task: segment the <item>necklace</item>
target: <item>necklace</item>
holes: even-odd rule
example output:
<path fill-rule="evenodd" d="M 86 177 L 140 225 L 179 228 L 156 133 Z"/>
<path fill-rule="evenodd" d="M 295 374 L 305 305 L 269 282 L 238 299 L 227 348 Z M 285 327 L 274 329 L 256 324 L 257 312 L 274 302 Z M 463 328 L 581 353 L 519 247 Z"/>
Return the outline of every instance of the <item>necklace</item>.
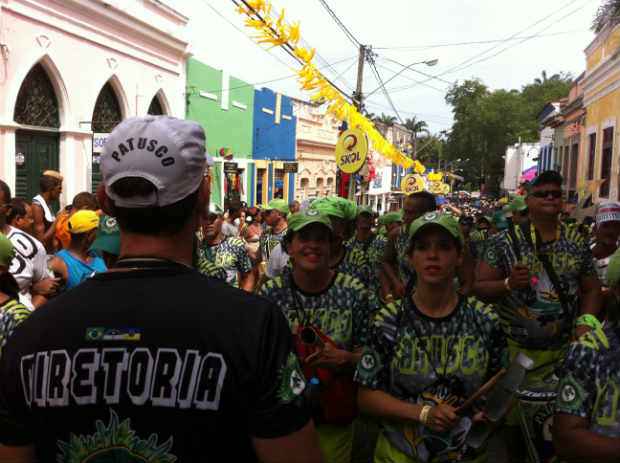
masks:
<path fill-rule="evenodd" d="M 453 307 L 455 299 L 458 301 L 458 296 L 455 294 L 453 294 L 445 305 L 444 307 L 440 307 L 440 311 L 441 313 L 431 318 L 441 318 L 445 317 L 449 315 L 449 313 L 445 314 L 442 312 L 446 310 L 446 307 Z M 417 292 L 413 292 L 411 297 L 412 301 L 417 308 L 423 313 L 428 316 L 428 314 L 421 310 L 421 307 L 423 307 L 423 304 L 421 304 L 417 296 Z M 427 308 L 425 305 L 424 307 L 426 310 Z"/>

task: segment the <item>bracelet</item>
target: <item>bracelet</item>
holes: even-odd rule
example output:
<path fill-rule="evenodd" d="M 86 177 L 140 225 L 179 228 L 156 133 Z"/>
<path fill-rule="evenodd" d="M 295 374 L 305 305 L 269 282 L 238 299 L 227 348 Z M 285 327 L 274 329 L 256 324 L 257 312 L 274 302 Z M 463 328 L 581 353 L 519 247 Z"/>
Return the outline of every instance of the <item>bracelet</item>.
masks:
<path fill-rule="evenodd" d="M 504 279 L 504 286 L 507 291 L 511 292 L 512 290 L 511 286 L 510 288 L 509 277 L 508 277 Z"/>
<path fill-rule="evenodd" d="M 423 425 L 427 425 L 428 421 L 429 414 L 432 408 L 430 405 L 425 405 L 422 409 L 419 416 L 419 420 Z"/>
<path fill-rule="evenodd" d="M 595 330 L 602 329 L 602 325 L 600 321 L 594 315 L 590 314 L 583 314 L 577 318 L 576 323 L 577 326 L 587 326 Z"/>

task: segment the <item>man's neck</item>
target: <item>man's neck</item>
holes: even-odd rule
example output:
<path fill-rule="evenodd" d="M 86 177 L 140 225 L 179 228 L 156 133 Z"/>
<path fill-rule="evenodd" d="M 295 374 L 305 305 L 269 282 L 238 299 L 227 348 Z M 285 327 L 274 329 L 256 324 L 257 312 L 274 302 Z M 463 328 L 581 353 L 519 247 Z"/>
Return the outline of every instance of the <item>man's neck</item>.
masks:
<path fill-rule="evenodd" d="M 121 231 L 121 243 L 120 258 L 133 258 L 144 257 L 165 259 L 191 266 L 193 261 L 193 227 L 188 225 L 178 233 L 169 236 L 135 234 Z"/>
<path fill-rule="evenodd" d="M 90 256 L 89 253 L 89 248 L 84 248 L 80 246 L 69 246 L 68 251 L 75 256 L 84 261 L 88 260 Z"/>
<path fill-rule="evenodd" d="M 309 272 L 302 270 L 299 268 L 293 268 L 293 279 L 296 286 L 304 292 L 315 293 L 319 293 L 328 288 L 333 277 L 334 271 L 327 269 L 321 269 L 314 272 Z"/>
<path fill-rule="evenodd" d="M 543 241 L 550 241 L 555 239 L 557 231 L 559 225 L 559 221 L 558 216 L 544 216 L 540 217 L 531 216 L 531 222 L 539 233 Z"/>
<path fill-rule="evenodd" d="M 286 220 L 282 219 L 281 219 L 272 227 L 272 231 L 275 235 L 280 233 L 287 228 L 288 225 Z"/>
<path fill-rule="evenodd" d="M 359 229 L 356 233 L 356 239 L 361 242 L 365 242 L 369 240 L 372 236 L 372 232 L 370 231 L 359 231 Z"/>
<path fill-rule="evenodd" d="M 51 202 L 49 194 L 49 192 L 44 192 L 46 193 L 40 193 L 40 195 L 45 201 L 48 205 Z"/>
<path fill-rule="evenodd" d="M 220 232 L 220 233 L 211 239 L 206 241 L 209 246 L 214 246 L 219 244 L 220 243 L 224 240 L 224 236 L 223 233 Z"/>

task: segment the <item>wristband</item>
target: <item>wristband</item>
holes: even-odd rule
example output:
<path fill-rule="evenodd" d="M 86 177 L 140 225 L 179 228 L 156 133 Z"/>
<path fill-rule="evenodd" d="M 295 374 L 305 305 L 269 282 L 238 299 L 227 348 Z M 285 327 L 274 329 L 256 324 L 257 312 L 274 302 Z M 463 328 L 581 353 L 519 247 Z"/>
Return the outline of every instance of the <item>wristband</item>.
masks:
<path fill-rule="evenodd" d="M 583 314 L 577 318 L 576 323 L 577 326 L 587 326 L 595 330 L 602 329 L 602 324 L 594 315 L 590 314 Z"/>
<path fill-rule="evenodd" d="M 429 414 L 432 408 L 430 405 L 425 405 L 422 409 L 419 416 L 419 420 L 423 425 L 427 425 Z"/>
<path fill-rule="evenodd" d="M 509 277 L 508 277 L 504 279 L 504 286 L 507 291 L 511 292 L 512 290 L 511 286 L 510 288 Z"/>

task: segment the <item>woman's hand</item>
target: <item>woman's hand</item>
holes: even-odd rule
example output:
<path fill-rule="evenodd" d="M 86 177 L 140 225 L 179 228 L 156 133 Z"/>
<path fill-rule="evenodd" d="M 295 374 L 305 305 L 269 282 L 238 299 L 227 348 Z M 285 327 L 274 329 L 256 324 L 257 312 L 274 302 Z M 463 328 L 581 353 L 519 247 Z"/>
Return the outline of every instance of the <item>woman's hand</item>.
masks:
<path fill-rule="evenodd" d="M 345 350 L 336 348 L 328 344 L 325 344 L 324 348 L 312 354 L 305 359 L 305 363 L 312 367 L 336 369 L 341 369 L 352 365 L 353 361 L 353 353 Z"/>
<path fill-rule="evenodd" d="M 456 413 L 456 409 L 450 405 L 446 404 L 440 404 L 431 408 L 428 417 L 426 421 L 425 426 L 436 432 L 446 432 L 453 428 L 458 422 L 460 418 Z"/>

